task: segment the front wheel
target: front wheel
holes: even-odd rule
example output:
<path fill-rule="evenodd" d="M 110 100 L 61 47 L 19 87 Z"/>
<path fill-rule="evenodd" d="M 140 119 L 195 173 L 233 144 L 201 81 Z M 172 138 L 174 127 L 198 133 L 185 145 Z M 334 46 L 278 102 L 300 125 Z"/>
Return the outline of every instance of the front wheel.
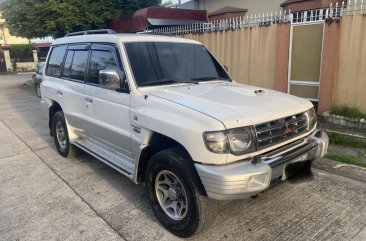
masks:
<path fill-rule="evenodd" d="M 172 233 L 180 237 L 190 237 L 198 233 L 206 228 L 214 221 L 216 214 L 216 206 L 217 202 L 208 198 L 200 193 L 199 188 L 198 177 L 190 160 L 177 148 L 172 148 L 160 152 L 153 156 L 147 167 L 146 178 L 146 185 L 148 192 L 150 205 L 156 217 L 165 228 Z"/>

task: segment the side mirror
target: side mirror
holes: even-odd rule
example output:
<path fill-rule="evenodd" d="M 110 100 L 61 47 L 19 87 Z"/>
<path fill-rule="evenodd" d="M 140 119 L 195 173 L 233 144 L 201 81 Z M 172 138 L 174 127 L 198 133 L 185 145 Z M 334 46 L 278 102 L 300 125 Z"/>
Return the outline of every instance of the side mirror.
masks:
<path fill-rule="evenodd" d="M 116 90 L 121 88 L 121 78 L 119 73 L 115 70 L 110 69 L 106 69 L 104 70 L 100 70 L 99 73 L 99 83 L 101 87 L 108 89 Z"/>
<path fill-rule="evenodd" d="M 225 65 L 223 66 L 227 73 L 228 71 L 229 73 L 229 68 Z"/>

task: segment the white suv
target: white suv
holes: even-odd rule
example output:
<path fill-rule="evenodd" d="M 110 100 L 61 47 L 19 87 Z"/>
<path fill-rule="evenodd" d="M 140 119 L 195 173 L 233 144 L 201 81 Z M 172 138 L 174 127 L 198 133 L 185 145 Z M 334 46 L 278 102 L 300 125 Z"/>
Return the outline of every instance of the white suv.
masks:
<path fill-rule="evenodd" d="M 267 89 L 236 83 L 230 77 L 224 68 L 201 43 L 190 40 L 165 36 L 126 34 L 88 34 L 69 36 L 55 40 L 49 53 L 41 87 L 42 95 L 42 107 L 48 115 L 50 132 L 54 138 L 58 152 L 64 157 L 71 156 L 76 146 L 97 158 L 137 183 L 144 183 L 147 189 L 151 208 L 162 225 L 177 236 L 188 237 L 199 232 L 214 220 L 216 200 L 226 200 L 248 198 L 263 191 L 276 181 L 286 179 L 292 170 L 311 166 L 311 162 L 325 155 L 329 140 L 326 134 L 316 129 L 316 115 L 311 103 L 303 99 Z"/>

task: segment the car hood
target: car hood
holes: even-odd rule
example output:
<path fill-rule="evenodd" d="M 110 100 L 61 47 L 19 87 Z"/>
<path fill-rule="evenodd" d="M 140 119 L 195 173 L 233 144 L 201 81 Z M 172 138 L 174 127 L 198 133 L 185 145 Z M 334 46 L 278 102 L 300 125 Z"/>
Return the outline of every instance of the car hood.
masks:
<path fill-rule="evenodd" d="M 154 96 L 182 105 L 210 116 L 222 122 L 227 129 L 242 126 L 247 126 L 261 123 L 287 116 L 303 112 L 314 106 L 307 100 L 279 92 L 259 87 L 252 86 L 231 82 L 202 82 L 197 85 L 179 85 L 154 88 L 149 89 L 148 93 Z"/>

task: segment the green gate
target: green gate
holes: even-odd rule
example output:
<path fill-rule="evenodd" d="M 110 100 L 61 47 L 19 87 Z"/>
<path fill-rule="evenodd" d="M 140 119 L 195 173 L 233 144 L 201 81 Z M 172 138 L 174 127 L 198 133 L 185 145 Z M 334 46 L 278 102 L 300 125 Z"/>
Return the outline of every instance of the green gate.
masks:
<path fill-rule="evenodd" d="M 291 35 L 289 71 L 288 93 L 301 97 L 302 97 L 314 102 L 318 102 L 319 98 L 320 77 L 321 69 L 321 61 L 323 45 L 323 37 L 324 21 L 319 22 L 305 23 L 296 23 L 292 24 Z"/>

